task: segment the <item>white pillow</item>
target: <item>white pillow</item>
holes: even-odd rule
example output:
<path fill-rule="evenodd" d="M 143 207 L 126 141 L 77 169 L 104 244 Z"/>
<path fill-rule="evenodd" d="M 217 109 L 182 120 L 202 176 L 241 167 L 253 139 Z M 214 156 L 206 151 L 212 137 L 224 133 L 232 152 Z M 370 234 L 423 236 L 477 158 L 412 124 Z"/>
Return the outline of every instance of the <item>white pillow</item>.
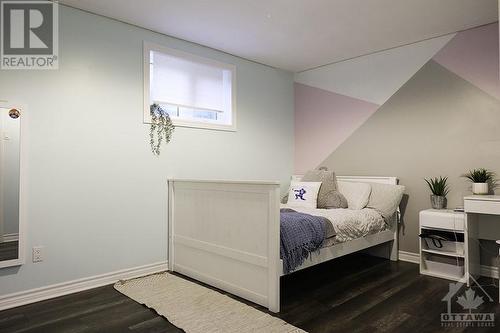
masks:
<path fill-rule="evenodd" d="M 367 183 L 352 182 L 346 181 L 338 181 L 338 189 L 341 194 L 343 194 L 347 201 L 348 205 L 348 209 L 358 210 L 362 209 L 367 206 L 369 199 L 371 191 L 371 185 Z"/>
<path fill-rule="evenodd" d="M 394 185 L 386 184 L 372 183 L 371 186 L 372 189 L 367 207 L 372 208 L 376 210 L 386 219 L 391 218 L 393 214 L 397 211 L 405 190 L 405 187 L 400 185 Z"/>
<path fill-rule="evenodd" d="M 304 182 L 292 181 L 290 187 L 287 205 L 291 207 L 296 207 L 317 208 L 317 203 L 318 193 L 322 183 L 320 182 Z"/>

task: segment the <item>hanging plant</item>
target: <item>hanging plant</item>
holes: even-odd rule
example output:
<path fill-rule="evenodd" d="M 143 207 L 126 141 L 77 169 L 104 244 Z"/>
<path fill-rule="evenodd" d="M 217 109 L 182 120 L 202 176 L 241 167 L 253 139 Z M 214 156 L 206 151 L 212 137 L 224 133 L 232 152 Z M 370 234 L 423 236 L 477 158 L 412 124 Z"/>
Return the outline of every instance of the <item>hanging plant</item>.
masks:
<path fill-rule="evenodd" d="M 151 123 L 150 130 L 150 143 L 152 151 L 154 155 L 160 155 L 160 147 L 163 141 L 166 143 L 170 142 L 172 134 L 175 128 L 168 113 L 159 105 L 155 103 L 150 106 Z M 156 134 L 156 140 L 154 139 Z"/>

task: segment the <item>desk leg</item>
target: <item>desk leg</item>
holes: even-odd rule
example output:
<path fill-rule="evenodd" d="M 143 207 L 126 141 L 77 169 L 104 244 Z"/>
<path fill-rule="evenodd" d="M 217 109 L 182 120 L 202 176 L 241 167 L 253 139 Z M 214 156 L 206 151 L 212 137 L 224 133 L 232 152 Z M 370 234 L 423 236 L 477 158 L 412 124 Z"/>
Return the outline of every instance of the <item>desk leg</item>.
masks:
<path fill-rule="evenodd" d="M 480 258 L 479 251 L 478 228 L 478 218 L 477 214 L 467 213 L 465 221 L 465 261 L 465 272 L 467 280 L 467 285 L 470 286 L 471 281 L 470 276 L 477 280 L 480 275 Z"/>
<path fill-rule="evenodd" d="M 500 257 L 500 248 L 499 250 L 499 257 L 497 259 L 497 263 L 499 271 L 500 271 L 500 262 L 498 260 Z M 499 297 L 498 299 L 500 304 L 500 276 L 499 278 Z M 499 246 L 500 244 L 500 240 L 497 240 L 496 242 Z"/>

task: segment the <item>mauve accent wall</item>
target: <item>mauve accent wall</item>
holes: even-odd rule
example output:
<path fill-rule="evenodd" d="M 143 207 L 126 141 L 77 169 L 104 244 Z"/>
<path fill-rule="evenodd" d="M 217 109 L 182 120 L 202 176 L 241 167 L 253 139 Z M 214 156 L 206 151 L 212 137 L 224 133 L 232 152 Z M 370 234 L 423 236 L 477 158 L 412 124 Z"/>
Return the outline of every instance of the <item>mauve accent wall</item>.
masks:
<path fill-rule="evenodd" d="M 454 37 L 433 59 L 444 67 L 472 83 L 493 96 L 500 99 L 499 60 L 498 54 L 499 44 L 499 25 L 496 23 L 461 32 Z"/>
<path fill-rule="evenodd" d="M 295 170 L 299 174 L 316 167 L 320 162 L 334 150 L 377 110 L 378 105 L 358 99 L 301 84 L 295 82 Z"/>

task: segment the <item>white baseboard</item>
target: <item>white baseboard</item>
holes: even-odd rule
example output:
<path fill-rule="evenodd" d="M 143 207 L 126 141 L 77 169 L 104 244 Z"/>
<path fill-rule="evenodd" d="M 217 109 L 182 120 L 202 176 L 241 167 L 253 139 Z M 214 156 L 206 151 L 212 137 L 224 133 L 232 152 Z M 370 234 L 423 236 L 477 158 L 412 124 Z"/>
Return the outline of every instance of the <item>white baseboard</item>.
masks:
<path fill-rule="evenodd" d="M 481 265 L 480 268 L 480 275 L 486 277 L 495 278 L 499 278 L 499 268 L 495 266 L 489 266 Z"/>
<path fill-rule="evenodd" d="M 7 242 L 18 241 L 19 237 L 19 234 L 17 233 L 12 233 L 10 234 L 4 234 L 3 237 L 3 242 Z"/>
<path fill-rule="evenodd" d="M 0 310 L 3 310 L 19 306 L 44 300 L 82 291 L 114 283 L 120 280 L 130 279 L 168 270 L 168 264 L 165 262 L 151 264 L 117 271 L 85 278 L 75 280 L 20 292 L 0 296 Z"/>
<path fill-rule="evenodd" d="M 94 276 L 52 285 L 20 292 L 0 296 L 0 311 L 11 308 L 78 292 L 114 283 L 120 280 L 135 278 L 168 270 L 168 263 L 157 263 L 131 268 Z M 399 253 L 399 260 L 401 261 L 419 264 L 419 254 L 400 250 Z M 499 278 L 499 271 L 498 267 L 492 266 L 481 265 L 480 270 L 480 275 L 493 278 Z"/>
<path fill-rule="evenodd" d="M 420 257 L 418 253 L 409 252 L 405 251 L 399 250 L 399 260 L 401 261 L 413 263 L 418 264 L 420 263 Z"/>

